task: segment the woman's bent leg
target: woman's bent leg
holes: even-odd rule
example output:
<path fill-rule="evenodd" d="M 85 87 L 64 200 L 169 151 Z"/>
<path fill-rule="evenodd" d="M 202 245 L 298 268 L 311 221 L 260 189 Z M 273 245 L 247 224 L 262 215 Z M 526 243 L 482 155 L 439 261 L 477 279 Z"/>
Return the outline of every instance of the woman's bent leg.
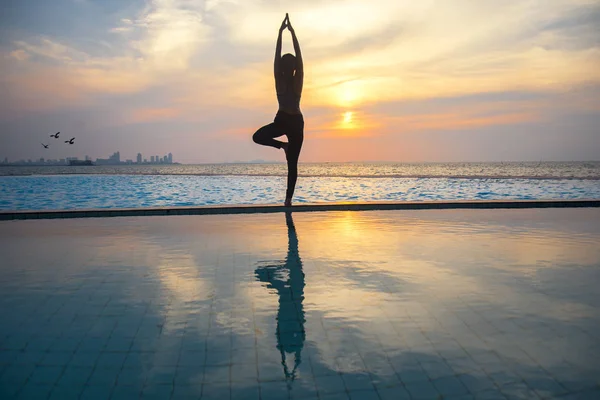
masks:
<path fill-rule="evenodd" d="M 283 133 L 281 128 L 276 123 L 272 123 L 262 127 L 255 132 L 253 136 L 253 141 L 258 144 L 274 147 L 278 149 L 282 148 L 282 142 L 274 139 L 275 137 L 279 137 L 285 134 Z"/>

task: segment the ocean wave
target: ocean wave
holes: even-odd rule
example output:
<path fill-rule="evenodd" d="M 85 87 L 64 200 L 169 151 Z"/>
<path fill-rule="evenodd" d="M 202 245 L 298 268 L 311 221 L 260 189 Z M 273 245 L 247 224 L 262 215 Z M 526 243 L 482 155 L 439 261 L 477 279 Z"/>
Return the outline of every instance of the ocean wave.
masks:
<path fill-rule="evenodd" d="M 440 179 L 481 180 L 489 179 L 500 180 L 583 180 L 600 181 L 600 176 L 580 176 L 542 175 L 415 175 L 393 174 L 386 175 L 374 174 L 299 174 L 298 177 L 311 178 L 342 178 L 365 179 Z M 141 172 L 118 172 L 110 173 L 102 172 L 83 174 L 80 172 L 48 173 L 16 173 L 4 176 L 85 176 L 91 175 L 100 176 L 187 176 L 210 177 L 286 177 L 288 173 L 212 173 L 204 172 L 200 173 L 180 172 L 157 173 L 140 171 Z"/>
<path fill-rule="evenodd" d="M 368 163 L 299 163 L 299 177 L 308 178 L 370 179 L 375 180 L 388 178 L 395 179 L 440 179 L 473 180 L 493 179 L 498 180 L 585 180 L 600 181 L 600 162 L 544 162 L 540 163 L 524 162 L 513 162 L 509 163 L 382 163 L 378 164 Z M 211 164 L 189 165 L 184 164 L 155 166 L 150 165 L 84 166 L 3 166 L 0 170 L 0 176 L 97 175 L 116 175 L 169 176 L 226 177 L 286 177 L 288 167 L 282 163 L 270 164 Z"/>

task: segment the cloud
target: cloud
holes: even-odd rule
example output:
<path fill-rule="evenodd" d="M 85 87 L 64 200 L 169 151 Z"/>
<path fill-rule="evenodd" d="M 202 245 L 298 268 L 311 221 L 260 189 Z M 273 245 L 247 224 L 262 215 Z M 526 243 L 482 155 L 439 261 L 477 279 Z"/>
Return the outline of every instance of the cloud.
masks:
<path fill-rule="evenodd" d="M 547 23 L 542 28 L 540 34 L 549 48 L 570 50 L 573 51 L 592 48 L 600 48 L 600 3 L 596 3 L 586 4 L 568 11 L 565 15 L 558 16 Z"/>
<path fill-rule="evenodd" d="M 22 49 L 11 51 L 9 55 L 19 61 L 23 61 L 27 60 L 30 56 L 28 52 Z"/>

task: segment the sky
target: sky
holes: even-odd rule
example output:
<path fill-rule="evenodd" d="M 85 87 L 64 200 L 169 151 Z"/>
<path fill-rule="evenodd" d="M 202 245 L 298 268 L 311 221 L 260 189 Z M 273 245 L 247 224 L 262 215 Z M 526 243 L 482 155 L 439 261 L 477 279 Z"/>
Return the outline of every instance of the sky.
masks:
<path fill-rule="evenodd" d="M 287 11 L 302 48 L 306 76 L 301 105 L 305 120 L 305 139 L 300 162 L 387 161 L 540 161 L 600 160 L 600 1 L 596 0 L 410 0 L 304 0 L 300 1 L 230 0 L 5 0 L 0 2 L 0 158 L 13 160 L 77 156 L 106 157 L 119 150 L 123 159 L 172 152 L 175 161 L 186 163 L 232 162 L 259 159 L 284 161 L 283 151 L 255 145 L 250 137 L 258 128 L 273 121 L 277 108 L 272 68 L 277 31 Z M 76 137 L 74 146 L 48 137 L 58 130 L 64 138 Z M 284 32 L 283 52 L 293 52 L 290 34 Z M 45 150 L 40 143 L 51 143 Z"/>

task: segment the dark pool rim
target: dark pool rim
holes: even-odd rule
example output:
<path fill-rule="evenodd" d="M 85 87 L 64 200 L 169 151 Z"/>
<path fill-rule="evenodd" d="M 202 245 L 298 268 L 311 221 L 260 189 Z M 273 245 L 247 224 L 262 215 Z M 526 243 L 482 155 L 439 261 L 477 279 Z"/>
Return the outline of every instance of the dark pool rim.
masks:
<path fill-rule="evenodd" d="M 600 199 L 574 199 L 572 200 L 475 200 L 446 201 L 359 202 L 313 203 L 296 204 L 292 208 L 281 205 L 226 205 L 140 208 L 102 209 L 50 210 L 0 211 L 0 220 L 50 219 L 65 218 L 93 218 L 116 217 L 149 216 L 190 215 L 239 214 L 264 213 L 327 211 L 369 211 L 380 210 L 477 209 L 518 209 L 541 208 L 579 208 L 600 207 Z"/>

